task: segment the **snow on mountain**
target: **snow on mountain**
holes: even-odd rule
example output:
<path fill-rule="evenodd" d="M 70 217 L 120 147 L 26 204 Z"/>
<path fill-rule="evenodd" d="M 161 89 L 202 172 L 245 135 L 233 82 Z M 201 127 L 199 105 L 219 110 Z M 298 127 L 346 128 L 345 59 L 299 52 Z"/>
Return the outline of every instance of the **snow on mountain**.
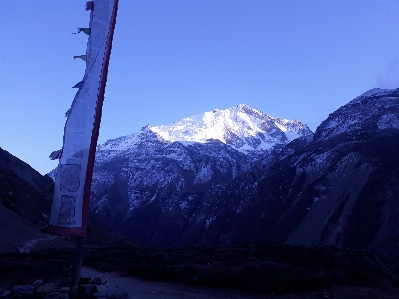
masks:
<path fill-rule="evenodd" d="M 290 120 L 271 117 L 256 109 L 251 108 L 243 104 L 239 104 L 231 108 L 223 110 L 214 109 L 213 111 L 207 112 L 180 120 L 169 125 L 150 127 L 150 130 L 156 133 L 165 140 L 173 142 L 178 140 L 184 144 L 189 144 L 193 142 L 204 143 L 214 140 L 218 140 L 244 153 L 268 150 L 277 144 L 285 144 L 299 137 L 307 135 L 312 133 L 307 126 L 295 120 Z"/>
<path fill-rule="evenodd" d="M 149 125 L 142 128 L 141 132 L 109 140 L 103 144 L 97 146 L 96 157 L 96 163 L 104 163 L 111 160 L 114 157 L 120 155 L 129 155 L 129 152 L 133 149 L 142 147 L 145 152 L 151 151 L 154 147 L 154 145 L 160 142 L 166 144 L 171 142 L 165 141 L 159 136 L 155 133 L 149 129 Z M 147 147 L 143 146 L 145 143 Z"/>
<path fill-rule="evenodd" d="M 396 110 L 398 109 L 399 105 L 397 98 L 399 95 L 399 89 L 388 90 L 375 88 L 368 91 L 359 96 L 347 104 L 341 107 L 330 115 L 317 129 L 315 135 L 315 140 L 326 140 L 343 133 L 351 131 L 384 129 L 392 127 L 399 128 L 399 123 Z"/>
<path fill-rule="evenodd" d="M 231 108 L 223 110 L 214 109 L 213 111 L 200 114 L 180 120 L 169 125 L 153 126 L 148 125 L 143 127 L 140 132 L 110 140 L 98 146 L 96 156 L 96 163 L 104 163 L 111 160 L 114 156 L 127 155 L 135 148 L 141 147 L 150 155 L 155 143 L 169 144 L 175 142 L 179 142 L 187 147 L 191 146 L 197 143 L 205 144 L 218 140 L 232 148 L 245 154 L 252 153 L 263 153 L 278 145 L 284 145 L 297 138 L 305 136 L 310 136 L 313 134 L 307 126 L 296 120 L 290 120 L 271 117 L 260 111 L 249 107 L 243 104 L 239 104 Z M 143 147 L 143 142 L 148 145 Z M 180 159 L 178 154 L 175 159 Z"/>
<path fill-rule="evenodd" d="M 192 225 L 189 230 L 196 232 L 186 236 L 183 245 L 229 246 L 243 244 L 279 245 L 283 244 L 311 246 L 316 245 L 330 245 L 378 250 L 390 254 L 398 252 L 399 244 L 399 189 L 397 185 L 399 178 L 399 162 L 397 158 L 399 145 L 399 89 L 389 90 L 374 89 L 361 95 L 332 113 L 317 129 L 313 140 L 306 137 L 299 138 L 289 144 L 272 159 L 266 160 L 264 164 L 259 163 L 232 181 L 216 196 L 207 196 L 219 206 L 202 218 L 212 220 L 211 224 L 204 220 L 200 223 Z"/>
<path fill-rule="evenodd" d="M 182 239 L 188 221 L 197 222 L 204 217 L 196 208 L 205 203 L 212 210 L 212 199 L 208 204 L 199 200 L 207 190 L 221 187 L 250 168 L 252 164 L 269 155 L 272 149 L 280 149 L 295 138 L 313 135 L 307 126 L 295 120 L 291 121 L 271 117 L 258 110 L 240 104 L 225 110 L 216 110 L 180 120 L 168 126 L 152 127 L 148 125 L 142 128 L 140 132 L 110 140 L 97 147 L 95 165 L 92 182 L 90 203 L 92 215 L 101 224 L 104 218 L 116 230 L 124 234 L 132 236 L 143 244 L 159 245 L 179 241 L 170 236 L 175 235 Z M 168 242 L 165 238 L 171 238 Z"/>

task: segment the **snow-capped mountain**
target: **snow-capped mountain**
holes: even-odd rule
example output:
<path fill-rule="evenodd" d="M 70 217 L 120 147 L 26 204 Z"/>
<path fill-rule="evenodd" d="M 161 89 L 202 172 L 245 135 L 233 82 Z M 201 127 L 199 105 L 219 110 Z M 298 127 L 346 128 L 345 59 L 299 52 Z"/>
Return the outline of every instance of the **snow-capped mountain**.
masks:
<path fill-rule="evenodd" d="M 219 141 L 245 154 L 263 153 L 268 152 L 275 147 L 283 146 L 296 138 L 313 134 L 307 126 L 296 120 L 290 120 L 271 117 L 256 109 L 251 108 L 243 104 L 239 104 L 231 108 L 223 110 L 214 109 L 213 111 L 185 118 L 169 125 L 153 126 L 148 125 L 142 128 L 141 132 L 109 140 L 97 148 L 96 161 L 100 163 L 109 160 L 116 155 L 123 153 L 127 153 L 139 146 L 144 142 L 148 145 L 147 152 L 151 150 L 151 144 L 156 141 L 165 144 L 179 142 L 185 146 L 189 146 L 198 143 L 204 144 Z"/>
<path fill-rule="evenodd" d="M 226 110 L 217 110 L 181 120 L 169 126 L 144 127 L 141 132 L 111 140 L 98 147 L 92 188 L 91 221 L 130 236 L 147 246 L 223 246 L 245 244 L 298 244 L 307 245 L 330 244 L 379 250 L 390 254 L 399 250 L 399 161 L 396 157 L 399 153 L 399 89 L 391 90 L 374 89 L 358 97 L 329 115 L 313 134 L 299 122 L 275 119 L 241 104 Z M 270 146 L 269 140 L 275 140 L 274 145 Z M 248 142 L 252 137 L 258 142 Z M 290 142 L 292 136 L 299 136 Z"/>
<path fill-rule="evenodd" d="M 273 244 L 295 244 L 308 245 L 331 244 L 342 246 L 372 249 L 394 254 L 399 248 L 399 180 L 399 124 L 399 89 L 391 90 L 374 89 L 362 95 L 335 111 L 317 128 L 314 138 L 299 138 L 290 143 L 277 155 L 263 163 L 257 165 L 233 180 L 215 196 L 204 194 L 203 201 L 210 200 L 215 203 L 214 210 L 202 217 L 207 220 L 189 225 L 191 233 L 186 234 L 181 243 L 194 245 L 195 240 L 200 240 L 195 245 Z"/>
<path fill-rule="evenodd" d="M 170 236 L 181 234 L 186 227 L 188 219 L 196 212 L 196 207 L 201 204 L 198 196 L 213 188 L 219 188 L 241 174 L 260 158 L 266 156 L 274 149 L 279 149 L 296 137 L 311 135 L 309 128 L 297 121 L 282 120 L 268 116 L 256 109 L 241 104 L 227 110 L 217 110 L 181 120 L 169 126 L 150 127 L 145 125 L 140 132 L 108 141 L 97 148 L 95 170 L 93 175 L 91 205 L 94 219 L 99 223 L 103 218 L 116 229 L 125 234 L 131 235 L 145 245 L 161 246 L 166 243 L 177 244 L 179 237 L 174 238 Z"/>
<path fill-rule="evenodd" d="M 244 153 L 256 151 L 268 150 L 277 144 L 285 144 L 299 137 L 313 133 L 307 126 L 295 120 L 290 120 L 271 117 L 256 109 L 251 108 L 243 104 L 239 104 L 231 108 L 223 110 L 214 109 L 213 111 L 185 118 L 170 125 L 164 125 L 149 128 L 164 139 L 172 142 L 177 141 L 187 144 L 194 142 L 201 143 L 205 143 L 212 139 L 220 141 Z"/>

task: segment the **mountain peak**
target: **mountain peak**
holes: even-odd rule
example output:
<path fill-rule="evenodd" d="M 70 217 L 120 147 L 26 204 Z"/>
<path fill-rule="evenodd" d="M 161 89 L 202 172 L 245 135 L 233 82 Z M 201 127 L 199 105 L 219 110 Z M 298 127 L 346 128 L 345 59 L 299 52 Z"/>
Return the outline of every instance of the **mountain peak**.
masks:
<path fill-rule="evenodd" d="M 224 110 L 214 109 L 211 111 L 189 117 L 168 125 L 152 127 L 150 129 L 166 140 L 171 141 L 207 143 L 209 139 L 218 140 L 244 153 L 255 151 L 267 150 L 277 144 L 285 144 L 296 138 L 307 135 L 312 133 L 307 126 L 295 120 L 283 120 L 269 116 L 257 109 L 252 108 L 244 104 L 238 104 L 230 108 Z"/>
<path fill-rule="evenodd" d="M 249 108 L 249 109 L 253 109 L 248 106 L 244 104 L 240 103 L 236 105 L 231 108 L 232 109 L 237 109 L 239 111 L 244 111 Z"/>

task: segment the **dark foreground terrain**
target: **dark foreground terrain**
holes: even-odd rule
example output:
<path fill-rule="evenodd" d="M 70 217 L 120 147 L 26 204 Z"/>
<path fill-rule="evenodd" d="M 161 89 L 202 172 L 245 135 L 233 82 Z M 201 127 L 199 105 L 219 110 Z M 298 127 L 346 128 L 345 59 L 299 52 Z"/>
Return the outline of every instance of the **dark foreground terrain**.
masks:
<path fill-rule="evenodd" d="M 266 298 L 277 295 L 285 298 L 399 298 L 399 260 L 375 253 L 351 249 L 341 249 L 329 246 L 307 247 L 300 246 L 258 247 L 253 246 L 232 248 L 149 249 L 123 246 L 113 247 L 85 247 L 83 265 L 105 272 L 114 272 L 143 279 L 173 283 L 180 283 L 202 287 L 234 289 L 250 294 L 262 295 Z M 70 264 L 73 254 L 71 250 L 50 249 L 25 253 L 4 253 L 0 255 L 0 288 L 7 288 L 15 284 L 29 284 L 38 279 L 49 281 L 66 283 L 70 273 Z"/>

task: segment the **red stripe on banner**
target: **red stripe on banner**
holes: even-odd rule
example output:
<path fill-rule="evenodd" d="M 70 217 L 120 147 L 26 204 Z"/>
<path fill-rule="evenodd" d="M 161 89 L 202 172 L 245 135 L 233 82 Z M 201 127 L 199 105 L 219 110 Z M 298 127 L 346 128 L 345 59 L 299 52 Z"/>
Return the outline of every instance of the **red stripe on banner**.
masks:
<path fill-rule="evenodd" d="M 82 227 L 68 228 L 49 225 L 49 231 L 51 234 L 65 236 L 85 236 L 87 229 L 87 223 L 89 211 L 89 205 L 92 177 L 95 159 L 95 156 L 100 126 L 104 96 L 106 84 L 110 57 L 112 46 L 113 36 L 116 23 L 116 19 L 118 6 L 118 0 L 115 0 L 111 20 L 111 26 L 108 35 L 105 53 L 105 58 L 103 61 L 103 66 L 100 78 L 100 84 L 97 98 L 97 102 L 95 116 L 91 138 L 86 174 L 83 197 L 82 216 Z"/>

